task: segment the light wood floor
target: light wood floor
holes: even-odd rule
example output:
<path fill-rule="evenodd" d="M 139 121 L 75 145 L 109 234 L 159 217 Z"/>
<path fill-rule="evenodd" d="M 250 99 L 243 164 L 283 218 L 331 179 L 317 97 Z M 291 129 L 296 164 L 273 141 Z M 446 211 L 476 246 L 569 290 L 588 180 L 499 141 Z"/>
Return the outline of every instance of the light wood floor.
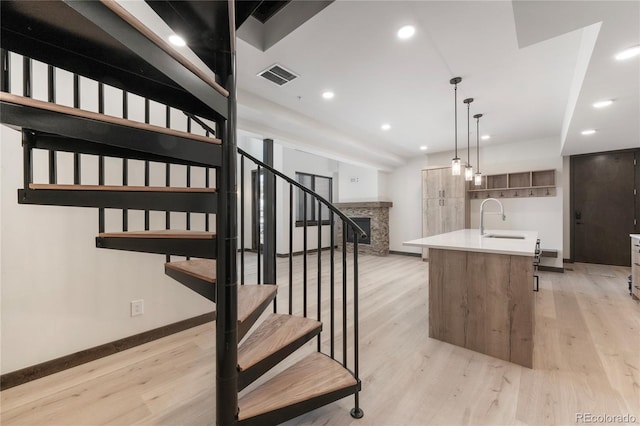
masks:
<path fill-rule="evenodd" d="M 574 269 L 563 274 L 540 272 L 540 292 L 536 294 L 536 324 L 534 366 L 532 370 L 428 338 L 427 285 L 428 265 L 417 258 L 402 256 L 377 257 L 362 255 L 361 259 L 360 338 L 363 420 L 354 420 L 348 415 L 354 398 L 346 398 L 291 421 L 289 425 L 508 425 L 576 424 L 576 412 L 600 415 L 634 415 L 640 424 L 640 304 L 628 297 L 626 279 L 630 268 L 580 264 L 570 265 Z M 4 425 L 209 425 L 215 423 L 214 324 L 208 324 L 2 392 L 0 422 Z M 280 289 L 279 304 L 286 306 L 286 289 Z M 316 342 L 311 342 L 306 349 L 313 350 Z"/>

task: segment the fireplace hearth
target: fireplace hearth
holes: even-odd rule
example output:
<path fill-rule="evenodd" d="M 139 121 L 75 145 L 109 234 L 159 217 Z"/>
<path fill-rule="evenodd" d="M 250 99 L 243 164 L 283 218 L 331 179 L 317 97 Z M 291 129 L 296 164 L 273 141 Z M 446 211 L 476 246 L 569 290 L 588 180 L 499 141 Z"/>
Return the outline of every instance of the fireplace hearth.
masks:
<path fill-rule="evenodd" d="M 392 203 L 387 201 L 370 201 L 368 202 L 343 202 L 335 204 L 343 213 L 349 217 L 365 231 L 368 237 L 366 240 L 358 239 L 358 246 L 359 252 L 383 256 L 389 255 L 389 208 L 392 207 Z M 347 251 L 353 251 L 353 234 L 347 228 Z M 337 245 L 340 250 L 342 247 L 342 241 L 343 233 L 340 224 L 337 234 Z"/>

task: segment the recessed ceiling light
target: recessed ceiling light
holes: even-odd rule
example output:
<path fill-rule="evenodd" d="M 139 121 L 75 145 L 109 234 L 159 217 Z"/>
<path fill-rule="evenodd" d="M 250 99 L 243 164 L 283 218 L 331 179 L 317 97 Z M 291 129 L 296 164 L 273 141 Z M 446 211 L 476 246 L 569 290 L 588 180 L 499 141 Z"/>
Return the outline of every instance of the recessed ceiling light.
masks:
<path fill-rule="evenodd" d="M 391 126 L 390 124 L 386 123 L 385 123 L 381 125 L 381 129 L 386 131 L 389 130 L 390 130 Z"/>
<path fill-rule="evenodd" d="M 481 138 L 483 140 L 487 140 L 491 138 L 491 136 L 489 135 L 482 135 Z"/>
<path fill-rule="evenodd" d="M 596 133 L 596 130 L 594 129 L 589 129 L 582 131 L 581 134 L 584 135 L 590 135 Z"/>
<path fill-rule="evenodd" d="M 427 146 L 420 146 L 420 150 L 424 151 L 427 150 Z"/>
<path fill-rule="evenodd" d="M 611 105 L 614 102 L 611 100 L 602 100 L 604 101 L 600 101 L 593 103 L 593 107 L 596 108 L 603 108 Z"/>
<path fill-rule="evenodd" d="M 623 60 L 631 58 L 635 56 L 640 55 L 640 45 L 636 45 L 636 46 L 630 48 L 622 51 L 617 54 L 616 53 L 615 59 L 619 60 Z"/>
<path fill-rule="evenodd" d="M 169 36 L 169 41 L 173 44 L 177 46 L 182 47 L 186 46 L 186 41 L 181 37 L 175 34 L 173 34 Z"/>
<path fill-rule="evenodd" d="M 415 33 L 415 27 L 414 27 L 410 25 L 406 25 L 408 26 L 404 26 L 398 30 L 397 35 L 400 39 L 408 39 L 412 37 Z"/>
<path fill-rule="evenodd" d="M 330 99 L 334 98 L 335 95 L 334 92 L 330 91 L 326 91 L 322 93 L 322 97 L 325 99 Z"/>

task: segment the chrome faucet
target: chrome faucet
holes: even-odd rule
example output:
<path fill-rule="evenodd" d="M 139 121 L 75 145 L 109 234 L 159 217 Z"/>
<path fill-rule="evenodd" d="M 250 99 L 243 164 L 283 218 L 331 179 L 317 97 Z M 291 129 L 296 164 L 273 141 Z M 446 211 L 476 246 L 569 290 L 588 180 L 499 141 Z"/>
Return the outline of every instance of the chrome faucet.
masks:
<path fill-rule="evenodd" d="M 480 236 L 484 235 L 484 205 L 489 201 L 495 201 L 500 207 L 500 212 L 489 212 L 486 214 L 500 214 L 502 217 L 502 221 L 506 220 L 506 217 L 504 213 L 504 209 L 502 204 L 498 199 L 492 198 L 488 198 L 482 201 L 480 208 Z"/>

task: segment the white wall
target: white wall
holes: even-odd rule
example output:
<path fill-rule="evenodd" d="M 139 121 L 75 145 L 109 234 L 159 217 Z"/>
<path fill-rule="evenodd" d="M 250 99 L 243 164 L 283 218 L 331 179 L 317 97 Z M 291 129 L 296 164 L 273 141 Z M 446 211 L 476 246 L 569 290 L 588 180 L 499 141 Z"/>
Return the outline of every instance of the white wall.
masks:
<path fill-rule="evenodd" d="M 379 193 L 378 190 L 378 170 L 372 168 L 368 168 L 340 162 L 338 166 L 338 184 L 339 202 L 369 201 L 378 200 Z"/>
<path fill-rule="evenodd" d="M 384 201 L 388 201 L 388 183 L 389 173 L 372 168 L 360 166 L 342 162 L 338 162 L 338 189 L 339 197 L 338 202 L 376 201 L 380 200 Z"/>
<path fill-rule="evenodd" d="M 387 175 L 387 184 L 389 195 L 389 199 L 393 204 L 389 211 L 389 232 L 390 250 L 411 253 L 421 253 L 421 248 L 403 246 L 401 242 L 420 238 L 422 233 L 421 170 L 428 166 L 428 158 L 424 156 L 415 159 L 403 166 L 396 169 Z"/>
<path fill-rule="evenodd" d="M 502 199 L 508 220 L 501 222 L 497 216 L 485 216 L 486 228 L 535 230 L 539 232 L 543 248 L 559 250 L 558 259 L 544 259 L 551 266 L 562 267 L 563 237 L 563 211 L 564 189 L 563 160 L 560 154 L 560 142 L 557 137 L 539 140 L 513 143 L 502 145 L 491 145 L 481 149 L 481 171 L 485 174 L 490 174 L 547 169 L 556 169 L 556 197 L 547 197 Z M 419 157 L 391 173 L 388 180 L 390 197 L 394 206 L 390 211 L 390 250 L 419 253 L 420 249 L 403 246 L 401 242 L 421 237 L 421 169 L 440 166 L 449 166 L 454 153 L 446 152 Z M 472 200 L 470 207 L 472 228 L 479 228 L 479 206 L 482 200 Z M 475 153 L 472 149 L 471 157 L 475 158 Z"/>
<path fill-rule="evenodd" d="M 164 255 L 159 255 L 100 249 L 95 247 L 98 215 L 97 209 L 28 205 L 17 204 L 17 189 L 22 187 L 21 133 L 0 125 L 0 237 L 1 345 L 2 374 L 212 311 L 214 304 L 164 275 Z M 82 79 L 82 108 L 95 111 L 97 107 L 97 83 Z M 97 183 L 97 157 L 83 155 L 82 183 Z M 57 80 L 59 100 L 67 105 L 71 103 L 70 74 L 59 72 Z M 36 63 L 34 70 L 35 98 L 47 100 L 44 86 L 46 67 Z M 59 153 L 60 183 L 72 183 L 72 155 Z M 121 184 L 121 160 L 108 160 L 106 164 L 106 184 Z M 36 182 L 47 182 L 47 153 L 35 152 Z M 119 115 L 120 91 L 107 89 L 107 112 Z M 142 162 L 130 161 L 130 185 L 143 183 Z M 121 216 L 118 211 L 107 210 L 107 230 L 120 230 Z M 164 185 L 164 165 L 153 164 L 151 170 L 152 185 Z M 144 298 L 145 306 L 144 316 L 130 317 L 130 301 Z M 130 117 L 140 120 L 143 116 L 141 98 L 131 97 Z M 21 94 L 21 71 L 19 66 L 12 70 L 12 93 Z M 143 229 L 143 213 L 131 211 L 130 230 Z M 186 181 L 184 167 L 172 167 L 172 184 L 177 185 Z M 164 124 L 164 109 L 155 103 L 152 109 L 152 122 Z M 151 214 L 151 225 L 164 228 L 164 211 Z M 187 121 L 181 113 L 174 111 L 173 124 L 181 130 Z M 193 186 L 204 183 L 204 171 L 194 169 Z M 203 226 L 204 215 L 192 215 L 193 230 Z M 172 215 L 172 224 L 177 227 L 185 222 L 185 213 Z M 12 54 L 12 64 L 21 65 L 20 59 Z"/>

